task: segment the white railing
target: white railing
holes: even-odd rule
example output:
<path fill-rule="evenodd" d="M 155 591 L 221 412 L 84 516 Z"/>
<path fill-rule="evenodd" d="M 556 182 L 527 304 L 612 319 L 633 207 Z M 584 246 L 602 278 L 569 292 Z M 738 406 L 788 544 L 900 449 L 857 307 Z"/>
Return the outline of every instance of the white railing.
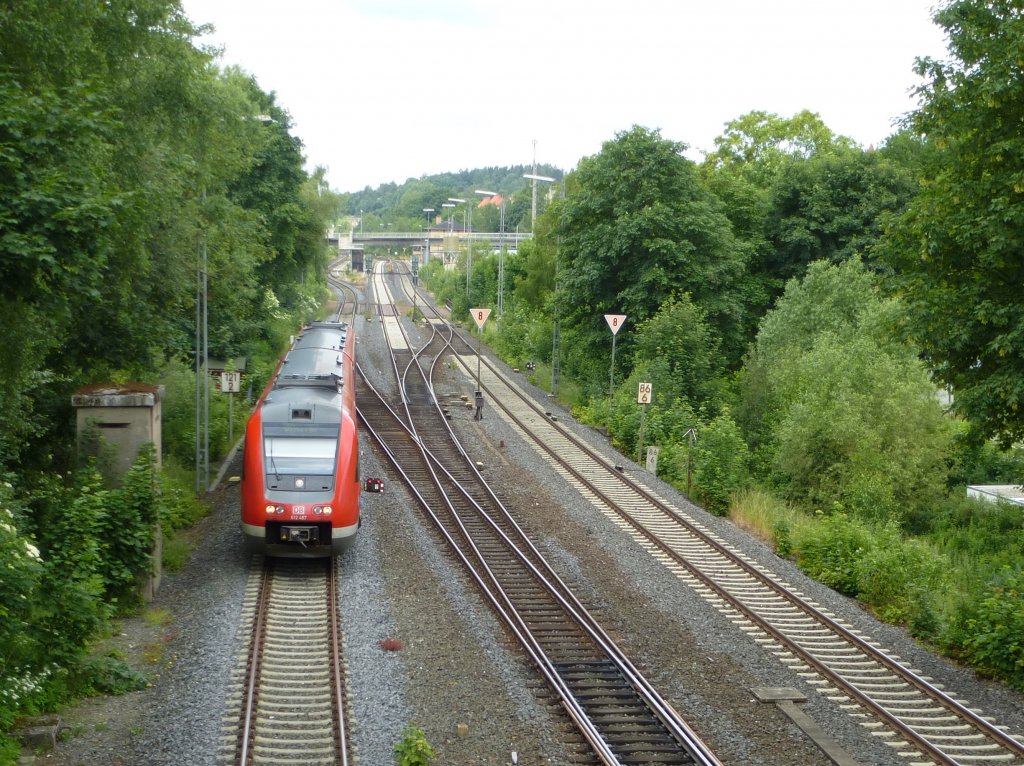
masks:
<path fill-rule="evenodd" d="M 352 231 L 352 241 L 394 241 L 398 240 L 412 242 L 421 241 L 425 239 L 438 240 L 451 237 L 461 240 L 483 241 L 496 242 L 503 239 L 509 246 L 532 238 L 532 233 L 522 232 L 469 232 L 442 230 L 438 229 L 427 232 L 369 232 L 361 233 Z"/>

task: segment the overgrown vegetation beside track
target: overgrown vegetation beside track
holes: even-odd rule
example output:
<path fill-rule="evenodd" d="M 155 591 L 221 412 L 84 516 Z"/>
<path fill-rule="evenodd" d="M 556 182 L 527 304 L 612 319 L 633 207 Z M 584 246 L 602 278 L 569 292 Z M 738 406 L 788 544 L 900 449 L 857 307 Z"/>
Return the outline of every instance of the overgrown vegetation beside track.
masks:
<path fill-rule="evenodd" d="M 745 490 L 735 496 L 730 516 L 735 522 L 773 545 L 780 554 L 792 558 L 810 575 L 846 595 L 860 600 L 882 619 L 906 626 L 911 634 L 1019 690 L 1024 691 L 1024 651 L 1019 640 L 1024 633 L 1024 584 L 1020 563 L 1024 556 L 1024 537 L 1019 507 L 951 497 L 935 509 L 930 528 L 910 536 L 891 521 L 871 523 L 842 512 L 807 514 L 760 490 Z"/>
<path fill-rule="evenodd" d="M 337 217 L 339 196 L 327 189 L 322 168 L 308 174 L 287 111 L 239 69 L 220 69 L 175 0 L 111 3 L 25 1 L 0 24 L 0 326 L 5 342 L 0 369 L 0 549 L 5 563 L 0 575 L 0 764 L 17 748 L 2 737 L 16 715 L 46 710 L 76 694 L 119 689 L 138 682 L 111 658 L 89 659 L 88 648 L 108 630 L 112 618 L 137 603 L 136 583 L 150 568 L 153 523 L 159 518 L 168 536 L 204 512 L 193 496 L 197 295 L 208 298 L 209 357 L 216 359 L 248 358 L 246 381 L 258 394 L 290 332 L 315 315 L 325 298 L 326 226 Z M 164 470 L 156 473 L 146 456 L 121 483 L 105 476 L 101 449 L 94 463 L 76 457 L 71 394 L 78 388 L 104 381 L 163 384 Z M 215 396 L 211 400 L 210 464 L 229 449 L 226 402 Z M 245 406 L 237 408 L 236 436 L 244 422 Z M 168 552 L 181 560 L 181 545 L 169 545 Z"/>
<path fill-rule="evenodd" d="M 949 61 L 919 61 L 921 108 L 879 148 L 860 148 L 807 111 L 786 117 L 754 111 L 731 122 L 700 164 L 686 159 L 685 145 L 639 126 L 623 131 L 569 175 L 541 167 L 558 182 L 533 222 L 521 168 L 468 171 L 342 197 L 327 189 L 321 169 L 308 174 L 286 111 L 241 70 L 219 70 L 174 0 L 120 4 L 23 2 L 0 29 L 0 329 L 6 340 L 0 371 L 0 583 L 0 725 L 91 689 L 119 689 L 139 682 L 110 659 L 88 660 L 88 647 L 135 598 L 134 583 L 147 569 L 153 520 L 171 535 L 204 512 L 193 495 L 197 274 L 205 271 L 211 358 L 248 358 L 245 387 L 260 392 L 289 333 L 316 314 L 325 296 L 323 230 L 345 204 L 369 226 L 419 226 L 421 211 L 487 186 L 506 195 L 506 224 L 533 228 L 535 237 L 513 253 L 474 252 L 470 278 L 464 251 L 448 269 L 435 258 L 421 268 L 421 280 L 460 317 L 472 306 L 496 306 L 499 270 L 504 274 L 503 315 L 487 323 L 484 340 L 544 387 L 552 383 L 554 332 L 558 328 L 558 396 L 633 459 L 649 444 L 661 447 L 657 472 L 709 509 L 751 527 L 815 576 L 984 672 L 1024 690 L 1024 516 L 1019 508 L 984 505 L 964 498 L 964 484 L 1024 482 L 1024 373 L 1018 275 L 1022 262 L 1021 137 L 999 132 L 1020 122 L 1021 11 L 1009 3 L 951 0 L 936 14 L 950 41 Z M 70 393 L 98 380 L 164 384 L 164 469 L 157 474 L 145 455 L 120 486 L 105 476 L 101 449 L 94 463 L 76 462 Z M 230 449 L 225 401 L 211 400 L 211 463 Z M 641 443 L 636 389 L 640 381 L 654 385 Z M 625 314 L 613 369 L 605 314 Z M 475 209 L 475 230 L 495 230 L 500 219 L 495 204 Z M 0 738 L 0 764 L 14 750 Z M 939 394 L 952 387 L 953 409 Z"/>
<path fill-rule="evenodd" d="M 497 306 L 498 269 L 504 272 L 503 316 L 492 316 L 483 338 L 515 367 L 535 360 L 532 382 L 549 388 L 555 348 L 561 376 L 558 393 L 580 419 L 605 430 L 623 454 L 637 460 L 646 445 L 659 445 L 658 474 L 711 510 L 751 527 L 812 574 L 928 643 L 1017 688 L 1024 689 L 1024 513 L 1019 506 L 998 507 L 965 498 L 966 483 L 1024 483 L 1023 339 L 1017 274 L 1023 269 L 1020 138 L 1001 131 L 1022 116 L 1016 53 L 1024 42 L 1021 10 L 1010 4 L 952 0 L 935 15 L 951 41 L 948 61 L 919 61 L 921 108 L 882 147 L 865 149 L 832 132 L 810 111 L 787 118 L 756 111 L 732 121 L 702 164 L 685 160 L 685 146 L 639 126 L 619 134 L 560 183 L 530 240 L 513 253 L 475 253 L 468 282 L 464 252 L 453 269 L 430 262 L 420 276 L 458 319 L 471 306 Z M 606 314 L 625 315 L 613 367 Z M 651 382 L 654 400 L 645 408 L 642 445 L 636 387 Z"/>
<path fill-rule="evenodd" d="M 0 627 L 0 690 L 0 727 L 7 731 L 16 715 L 44 712 L 75 696 L 99 692 L 120 692 L 145 682 L 113 657 L 89 657 L 88 646 L 108 629 L 112 618 L 138 605 L 140 580 L 153 570 L 151 557 L 158 518 L 169 526 L 180 525 L 198 504 L 169 487 L 156 469 L 152 450 L 143 452 L 118 487 L 108 486 L 95 462 L 65 476 L 19 490 L 7 481 L 0 488 L 0 544 L 6 564 L 0 578 L 3 588 Z"/>
<path fill-rule="evenodd" d="M 625 456 L 638 459 L 641 412 L 636 400 L 638 382 L 652 382 L 656 396 L 644 413 L 644 445 L 659 445 L 658 474 L 711 511 L 729 517 L 770 543 L 815 578 L 862 603 L 883 620 L 905 626 L 916 638 L 1024 691 L 1024 659 L 1019 638 L 1024 612 L 1021 565 L 1024 560 L 1024 514 L 1019 506 L 998 506 L 965 497 L 965 482 L 1015 483 L 1024 475 L 1024 451 L 983 440 L 968 423 L 945 411 L 924 364 L 892 330 L 904 307 L 883 293 L 878 278 L 855 259 L 838 264 L 812 263 L 801 280 L 794 280 L 763 321 L 743 366 L 733 375 L 712 368 L 708 328 L 686 298 L 666 303 L 659 314 L 636 329 L 633 368 L 612 394 L 564 377 L 559 392 L 580 420 L 605 430 Z M 521 309 L 514 305 L 502 322 L 487 326 L 485 340 L 521 369 L 534 353 L 550 353 L 549 342 Z M 530 374 L 534 383 L 547 388 L 551 369 L 542 363 Z"/>

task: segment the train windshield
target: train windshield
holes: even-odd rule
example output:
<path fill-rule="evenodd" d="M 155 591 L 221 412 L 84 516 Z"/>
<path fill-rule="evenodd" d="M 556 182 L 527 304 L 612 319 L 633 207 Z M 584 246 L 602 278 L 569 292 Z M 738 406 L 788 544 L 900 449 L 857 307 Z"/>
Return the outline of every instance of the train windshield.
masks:
<path fill-rule="evenodd" d="M 265 469 L 268 474 L 290 474 L 329 475 L 334 473 L 337 438 L 281 437 L 266 436 L 264 440 L 265 450 Z"/>

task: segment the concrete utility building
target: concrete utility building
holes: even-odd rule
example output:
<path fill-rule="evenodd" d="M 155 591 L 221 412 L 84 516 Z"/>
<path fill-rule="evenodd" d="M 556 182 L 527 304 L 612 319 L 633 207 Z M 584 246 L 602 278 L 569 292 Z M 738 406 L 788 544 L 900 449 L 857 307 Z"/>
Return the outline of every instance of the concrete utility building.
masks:
<path fill-rule="evenodd" d="M 130 469 L 143 445 L 151 442 L 155 447 L 157 467 L 161 465 L 161 405 L 165 387 L 135 383 L 119 384 L 106 382 L 95 384 L 81 389 L 72 396 L 72 404 L 76 410 L 77 433 L 80 440 L 89 427 L 96 427 L 105 442 L 115 449 L 115 471 L 122 476 Z"/>

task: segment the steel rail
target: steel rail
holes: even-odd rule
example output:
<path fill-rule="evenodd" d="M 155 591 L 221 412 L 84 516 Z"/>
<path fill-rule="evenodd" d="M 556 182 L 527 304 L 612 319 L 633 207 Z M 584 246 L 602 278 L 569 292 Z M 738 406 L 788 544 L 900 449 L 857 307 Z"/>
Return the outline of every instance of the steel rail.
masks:
<path fill-rule="evenodd" d="M 518 543 L 513 543 L 493 519 L 426 446 L 418 435 L 406 401 L 406 410 L 411 428 L 411 435 L 420 445 L 423 454 L 428 460 L 435 482 L 439 482 L 436 469 L 445 474 L 449 482 L 461 492 L 499 536 L 504 537 L 513 551 L 558 601 L 561 607 L 582 627 L 619 669 L 628 683 L 677 740 L 687 743 L 695 753 L 710 755 L 706 747 L 680 716 L 636 668 L 600 625 L 578 600 L 572 591 L 549 566 L 547 561 L 497 497 L 465 451 L 447 420 L 441 417 L 450 441 L 459 452 L 479 487 L 483 488 L 496 508 L 500 509 L 504 520 L 515 532 Z M 496 588 L 508 602 L 511 609 L 515 608 L 457 515 L 455 520 L 491 578 Z M 433 390 L 433 376 L 442 353 L 434 356 L 429 372 L 428 386 Z M 449 323 L 443 322 L 450 335 L 445 340 L 447 350 L 452 348 L 452 341 L 457 335 Z M 543 574 L 522 552 L 520 545 L 525 546 L 529 552 L 544 568 Z M 424 347 L 429 346 L 439 334 L 434 326 L 431 340 Z M 440 410 L 437 400 L 433 397 L 434 407 Z"/>
<path fill-rule="evenodd" d="M 715 759 L 696 734 L 637 669 L 560 578 L 499 499 L 468 456 L 450 424 L 441 416 L 450 444 L 455 446 L 475 480 L 514 531 L 517 542 L 513 542 L 495 520 L 472 497 L 462 484 L 427 447 L 416 431 L 415 423 L 407 398 L 405 402 L 411 436 L 419 444 L 435 482 L 447 501 L 447 494 L 441 486 L 437 473 L 441 472 L 475 509 L 477 513 L 509 547 L 558 603 L 608 657 L 648 708 L 678 741 L 685 742 L 697 762 L 703 763 L 702 758 Z M 496 589 L 515 613 L 515 607 L 459 516 L 450 505 L 455 520 Z M 439 316 L 450 335 L 444 341 L 446 347 L 433 356 L 427 384 L 433 391 L 433 375 L 443 350 L 452 349 L 453 340 L 457 335 L 452 327 Z M 440 336 L 432 322 L 431 339 L 413 356 L 418 372 L 423 376 L 423 370 L 418 363 L 420 354 Z M 544 572 L 524 554 L 520 545 L 543 567 Z M 441 415 L 436 396 L 432 396 L 433 408 Z M 402 389 L 408 390 L 408 382 L 403 378 Z M 402 280 L 401 287 L 406 293 L 406 281 Z M 403 328 L 409 347 L 413 345 Z M 406 368 L 407 376 L 413 364 Z M 708 759 L 709 764 L 718 762 Z"/>
<path fill-rule="evenodd" d="M 250 750 L 255 732 L 254 722 L 258 697 L 258 686 L 259 670 L 262 659 L 262 650 L 263 638 L 267 627 L 266 622 L 270 597 L 270 585 L 272 578 L 272 566 L 265 566 L 262 572 L 259 595 L 253 625 L 250 651 L 246 671 L 246 696 L 241 711 L 241 730 L 239 736 L 237 763 L 241 766 L 248 766 L 250 759 Z"/>
<path fill-rule="evenodd" d="M 335 700 L 334 711 L 339 766 L 349 766 L 349 748 L 346 731 L 345 700 L 343 670 L 342 665 L 343 649 L 340 632 L 340 617 L 337 601 L 338 594 L 337 581 L 337 557 L 331 557 L 328 574 L 328 586 L 327 590 L 330 645 L 332 691 Z"/>
<path fill-rule="evenodd" d="M 543 575 L 469 494 L 463 487 L 462 492 L 468 502 L 476 508 L 478 514 L 490 524 L 495 534 L 501 536 L 531 572 L 533 577 L 543 584 L 565 611 L 613 663 L 627 683 L 677 742 L 684 745 L 695 762 L 713 764 L 718 762 L 676 713 L 657 693 L 617 648 L 604 631 L 571 594 L 570 590 L 556 577 L 559 587 L 552 586 L 549 576 L 555 576 L 536 549 L 504 508 L 476 470 L 449 428 L 448 435 L 473 473 L 477 482 L 484 486 L 492 501 L 502 510 L 517 532 L 517 537 L 525 542 L 534 556 L 545 565 L 549 578 Z M 451 508 L 456 525 L 460 528 L 460 533 L 468 542 L 497 595 L 491 594 L 478 575 L 474 573 L 479 585 L 489 593 L 488 598 L 493 602 L 497 597 L 507 605 L 507 609 L 498 609 L 504 615 L 514 614 L 520 628 L 514 629 L 518 636 L 526 636 L 535 641 L 529 628 L 515 612 L 512 600 L 502 587 L 499 580 L 487 564 L 483 553 L 477 548 L 472 536 L 455 511 Z M 395 422 L 407 432 L 408 439 L 417 444 L 435 482 L 443 495 L 447 495 L 438 476 L 439 470 L 453 486 L 458 486 L 458 480 L 449 473 L 438 458 L 428 451 L 411 424 L 414 419 L 405 400 L 408 424 L 380 399 L 381 403 L 391 414 Z M 535 662 L 549 680 L 556 692 L 572 695 L 555 667 L 539 644 L 535 644 Z M 419 492 L 414 488 L 424 507 L 452 545 L 456 543 Z M 595 728 L 593 736 L 583 727 L 582 732 L 600 754 L 604 740 Z M 413 482 L 390 449 L 385 449 L 392 461 L 409 483 Z M 374 432 L 364 412 L 359 412 L 364 424 L 383 442 L 383 437 Z M 440 356 L 440 352 L 434 358 L 431 368 L 432 373 Z M 459 553 L 466 566 L 471 566 L 465 556 Z M 369 386 L 366 375 L 360 370 L 363 380 Z M 446 341 L 446 347 L 450 347 L 452 334 Z M 433 406 L 440 413 L 435 397 Z M 436 327 L 431 340 L 437 337 Z M 567 708 L 574 719 L 572 708 Z M 411 368 L 410 364 L 406 369 L 406 374 Z M 416 364 L 421 374 L 423 369 Z M 365 402 L 365 395 L 359 398 Z"/>
<path fill-rule="evenodd" d="M 530 658 L 559 698 L 562 706 L 605 766 L 617 766 L 618 761 L 594 725 L 555 669 L 497 581 L 450 502 L 433 469 L 424 446 L 415 429 L 414 419 L 409 409 L 406 379 L 412 364 L 422 374 L 422 369 L 418 363 L 418 353 L 414 353 L 409 363 L 400 374 L 392 349 L 393 367 L 403 393 L 402 402 L 406 419 L 399 416 L 372 384 L 358 364 L 357 369 L 365 386 L 376 398 L 377 404 L 390 414 L 395 424 L 418 449 L 431 475 L 463 537 L 472 547 L 479 565 L 483 566 L 491 582 L 490 586 L 433 509 L 432 504 L 421 494 L 416 481 L 409 474 L 385 437 L 376 429 L 366 416 L 364 410 L 357 406 L 357 411 L 365 428 L 373 435 L 437 529 L 495 610 L 511 630 Z M 412 346 L 404 329 L 399 326 L 408 347 Z M 481 515 L 486 516 L 482 508 L 469 498 Z M 389 297 L 391 291 L 382 284 Z M 365 395 L 358 398 L 365 402 Z"/>
<path fill-rule="evenodd" d="M 579 702 L 567 687 L 565 683 L 534 638 L 522 619 L 508 602 L 507 595 L 502 591 L 502 599 L 494 592 L 441 520 L 432 509 L 432 505 L 419 491 L 416 480 L 403 467 L 404 462 L 393 450 L 386 439 L 368 420 L 360 409 L 360 417 L 364 426 L 374 437 L 421 506 L 450 548 L 499 616 L 509 628 L 559 699 L 563 708 L 605 766 L 618 766 L 619 762 Z M 406 429 L 408 437 L 413 440 L 411 433 Z M 397 414 L 392 411 L 398 423 Z"/>
<path fill-rule="evenodd" d="M 742 559 L 735 556 L 725 547 L 653 496 L 641 485 L 626 476 L 564 428 L 547 418 L 547 414 L 531 400 L 520 395 L 521 399 L 549 424 L 605 469 L 610 476 L 630 487 L 652 505 L 744 572 L 885 668 L 1004 748 L 1016 754 L 1024 754 L 1024 744 L 946 694 L 882 651 L 862 639 Z M 535 438 L 553 459 L 656 546 L 752 622 L 897 731 L 911 744 L 945 764 L 957 764 L 956 760 L 889 711 L 884 705 L 857 687 L 771 624 L 743 602 L 672 549 L 657 535 L 649 531 L 592 482 L 581 475 L 552 449 Z M 489 388 L 492 397 L 526 434 L 532 430 L 514 415 Z M 461 335 L 448 325 L 453 337 L 458 337 L 470 351 L 470 355 L 480 355 Z M 504 378 L 484 356 L 486 367 L 499 379 Z"/>
<path fill-rule="evenodd" d="M 520 397 L 536 414 L 545 416 L 545 422 L 607 471 L 607 475 L 622 483 L 750 577 L 769 589 L 898 676 L 1012 753 L 1024 756 L 1024 744 L 948 695 L 879 649 L 862 639 L 743 559 L 651 494 L 646 488 L 623 474 L 569 431 L 550 419 L 530 398 Z M 782 632 L 664 543 L 659 536 L 640 524 L 612 498 L 567 462 L 560 453 L 536 437 L 534 441 L 560 465 L 653 544 L 678 563 L 760 628 L 776 639 L 861 704 L 898 731 L 914 745 L 943 764 L 959 764 L 945 752 L 902 721 L 869 695 L 861 691 Z M 491 396 L 526 434 L 532 430 L 500 402 L 501 397 Z M 485 362 L 494 375 L 502 377 L 485 358 Z"/>

